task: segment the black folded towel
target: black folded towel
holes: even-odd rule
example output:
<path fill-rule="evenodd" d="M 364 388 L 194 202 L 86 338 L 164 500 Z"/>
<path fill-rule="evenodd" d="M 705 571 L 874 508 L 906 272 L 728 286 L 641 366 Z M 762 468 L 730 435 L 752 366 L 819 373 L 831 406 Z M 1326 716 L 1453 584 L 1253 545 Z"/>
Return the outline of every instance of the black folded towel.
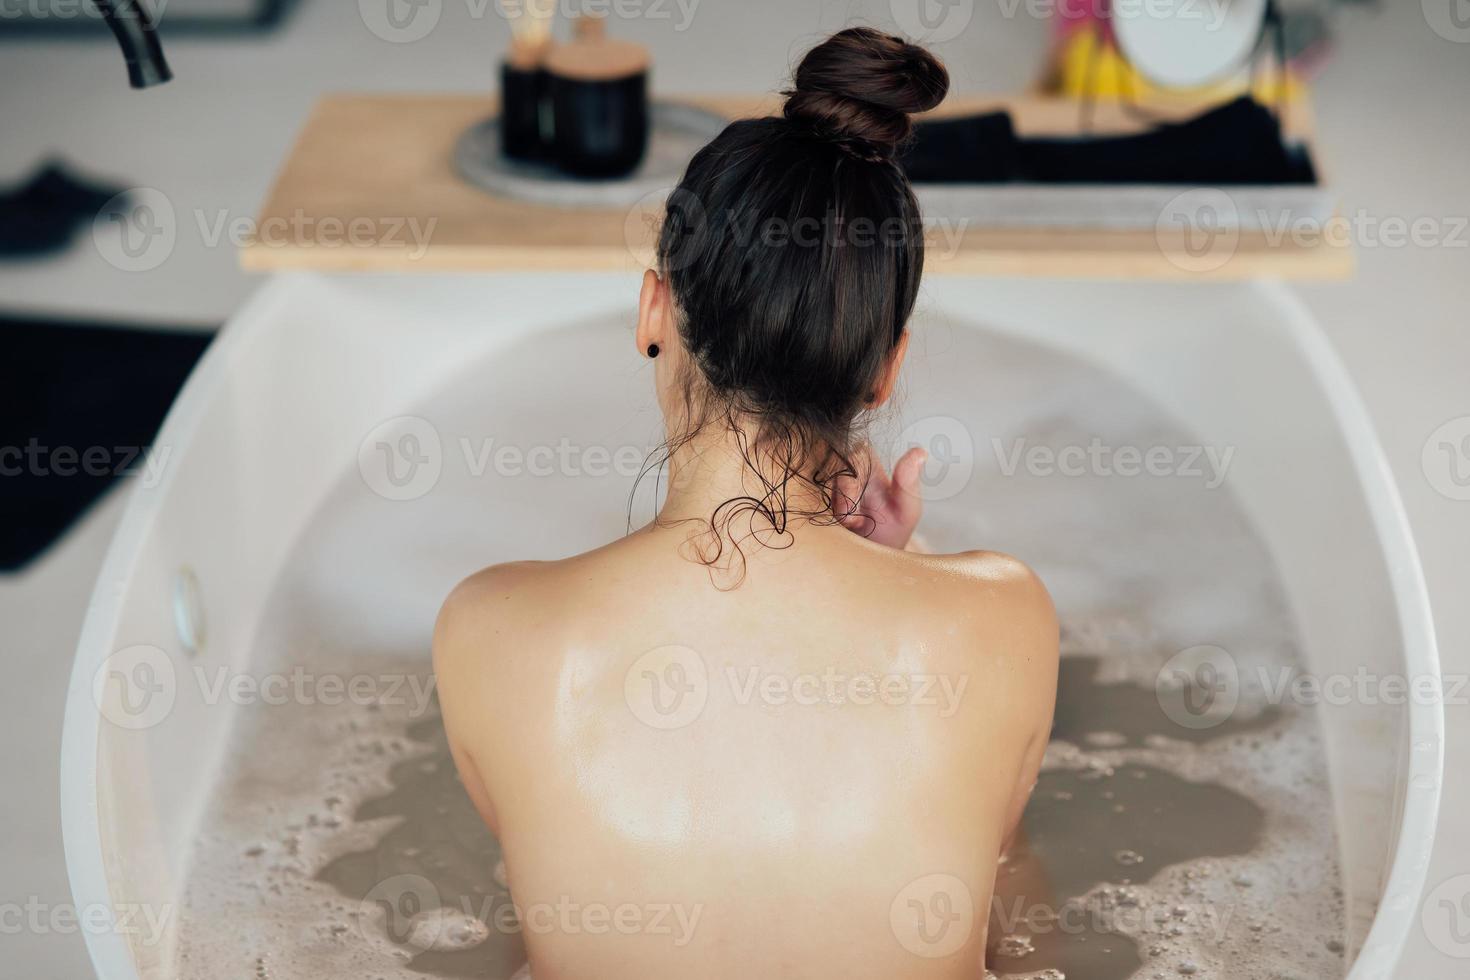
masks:
<path fill-rule="evenodd" d="M 901 160 L 911 181 L 943 183 L 995 183 L 1023 180 L 1020 147 L 1009 113 L 1000 112 L 976 116 L 928 121 L 917 125 L 915 138 L 909 143 Z"/>
<path fill-rule="evenodd" d="M 123 188 L 93 185 L 75 177 L 59 162 L 47 162 L 31 177 L 15 188 L 0 192 L 0 258 L 30 258 L 60 250 L 68 246 L 79 229 L 92 223 L 101 211 Z"/>
<path fill-rule="evenodd" d="M 1285 146 L 1278 121 L 1270 111 L 1249 97 L 1241 97 L 1184 122 L 1162 124 L 1147 132 L 1125 136 L 1018 138 L 1006 112 L 920 123 L 902 162 L 914 182 L 969 183 L 1027 182 L 1069 184 L 1179 184 L 1190 185 L 1315 184 L 1315 170 L 1305 150 Z"/>
<path fill-rule="evenodd" d="M 147 451 L 167 410 L 212 336 L 207 330 L 151 329 L 112 323 L 80 323 L 29 316 L 0 314 L 0 395 L 0 574 L 20 569 L 52 543 L 123 474 L 149 475 Z M 168 460 L 161 454 L 151 464 L 156 468 Z"/>

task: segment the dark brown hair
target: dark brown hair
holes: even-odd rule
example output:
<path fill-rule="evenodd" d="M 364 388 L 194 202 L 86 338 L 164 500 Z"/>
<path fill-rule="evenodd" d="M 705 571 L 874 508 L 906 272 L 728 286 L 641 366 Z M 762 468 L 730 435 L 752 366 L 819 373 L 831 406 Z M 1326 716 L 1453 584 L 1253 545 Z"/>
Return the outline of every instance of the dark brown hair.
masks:
<path fill-rule="evenodd" d="M 660 463 L 707 425 L 722 424 L 735 433 L 760 489 L 722 504 L 711 517 L 712 543 L 700 551 L 700 559 L 715 566 L 728 536 L 738 555 L 744 535 L 779 547 L 791 516 L 833 521 L 834 481 L 855 472 L 857 418 L 870 406 L 885 363 L 902 336 L 916 299 L 925 256 L 920 210 L 896 153 L 912 132 L 910 114 L 936 107 L 948 91 L 948 73 L 934 55 L 897 37 L 863 27 L 839 32 L 809 52 L 795 72 L 782 116 L 735 122 L 694 157 L 667 207 L 658 247 L 659 263 L 675 298 L 680 335 L 694 368 L 685 380 L 686 432 L 662 453 Z M 787 504 L 794 483 L 814 489 L 825 507 L 794 515 Z M 749 535 L 726 533 L 742 513 L 751 520 Z"/>

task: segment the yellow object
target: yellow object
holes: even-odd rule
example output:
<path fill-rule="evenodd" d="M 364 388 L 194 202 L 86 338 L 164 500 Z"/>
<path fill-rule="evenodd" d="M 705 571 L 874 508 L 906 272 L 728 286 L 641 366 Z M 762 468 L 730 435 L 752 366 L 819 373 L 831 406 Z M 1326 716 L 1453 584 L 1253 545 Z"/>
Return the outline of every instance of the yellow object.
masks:
<path fill-rule="evenodd" d="M 1305 93 L 1305 84 L 1290 71 L 1285 72 L 1284 83 L 1273 59 L 1265 59 L 1260 68 L 1255 86 L 1251 91 L 1249 65 L 1241 69 L 1235 76 L 1210 85 L 1185 89 L 1160 88 L 1140 74 L 1111 42 L 1102 40 L 1097 27 L 1086 27 L 1075 31 L 1061 43 L 1056 56 L 1056 79 L 1058 92 L 1067 97 L 1146 101 L 1155 104 L 1172 99 L 1195 103 L 1224 101 L 1251 92 L 1257 100 L 1267 104 L 1300 98 Z"/>

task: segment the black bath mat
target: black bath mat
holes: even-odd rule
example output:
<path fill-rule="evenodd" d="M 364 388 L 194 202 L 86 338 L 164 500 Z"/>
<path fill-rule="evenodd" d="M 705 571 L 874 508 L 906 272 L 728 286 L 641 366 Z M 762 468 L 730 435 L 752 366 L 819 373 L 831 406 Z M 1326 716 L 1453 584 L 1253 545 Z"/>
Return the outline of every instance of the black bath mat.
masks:
<path fill-rule="evenodd" d="M 208 328 L 183 332 L 0 315 L 0 457 L 0 571 L 16 571 L 42 552 L 123 474 L 147 478 L 148 453 L 160 423 L 180 387 L 213 336 Z"/>

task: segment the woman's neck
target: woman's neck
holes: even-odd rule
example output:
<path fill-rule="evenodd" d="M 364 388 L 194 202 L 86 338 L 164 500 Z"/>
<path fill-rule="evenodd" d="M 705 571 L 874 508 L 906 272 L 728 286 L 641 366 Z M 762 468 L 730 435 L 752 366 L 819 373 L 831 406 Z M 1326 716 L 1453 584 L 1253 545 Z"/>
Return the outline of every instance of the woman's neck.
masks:
<path fill-rule="evenodd" d="M 719 506 L 736 499 L 753 499 L 773 512 L 803 518 L 829 512 L 831 504 L 808 479 L 814 466 L 808 461 L 797 460 L 794 472 L 771 457 L 769 452 L 757 450 L 753 433 L 710 424 L 705 431 L 676 447 L 669 461 L 668 486 L 665 502 L 658 515 L 658 524 L 668 524 L 686 520 L 709 520 Z M 805 520 L 793 520 L 792 528 Z"/>

